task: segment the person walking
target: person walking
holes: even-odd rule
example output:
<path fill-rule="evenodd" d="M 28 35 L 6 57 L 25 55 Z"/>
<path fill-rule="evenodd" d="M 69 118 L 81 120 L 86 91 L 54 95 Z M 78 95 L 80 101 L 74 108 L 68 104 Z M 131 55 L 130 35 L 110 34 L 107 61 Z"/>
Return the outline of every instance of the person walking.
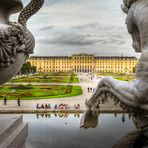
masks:
<path fill-rule="evenodd" d="M 37 103 L 36 108 L 36 109 L 40 109 L 39 104 L 40 103 Z"/>
<path fill-rule="evenodd" d="M 18 106 L 20 106 L 20 97 L 18 97 L 17 100 Z"/>
<path fill-rule="evenodd" d="M 54 109 L 57 109 L 57 104 L 55 104 Z"/>
<path fill-rule="evenodd" d="M 92 88 L 90 88 L 90 92 L 92 93 Z"/>
<path fill-rule="evenodd" d="M 87 89 L 89 94 L 89 92 L 90 88 L 88 87 Z"/>
<path fill-rule="evenodd" d="M 5 95 L 4 100 L 4 101 L 3 105 L 7 105 L 7 97 Z"/>

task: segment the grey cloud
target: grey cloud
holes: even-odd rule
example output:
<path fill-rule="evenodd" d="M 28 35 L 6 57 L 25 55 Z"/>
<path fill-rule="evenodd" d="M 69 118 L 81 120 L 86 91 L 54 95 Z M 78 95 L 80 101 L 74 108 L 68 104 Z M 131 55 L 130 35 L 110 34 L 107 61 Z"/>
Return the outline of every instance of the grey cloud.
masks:
<path fill-rule="evenodd" d="M 40 28 L 39 31 L 48 31 L 53 28 L 52 24 L 51 26 L 48 26 Z"/>
<path fill-rule="evenodd" d="M 125 14 L 121 12 L 120 5 L 123 0 L 104 0 L 106 1 L 100 0 L 46 0 L 43 8 L 39 11 L 38 15 L 32 17 L 30 22 L 28 25 L 31 31 L 35 36 L 36 42 L 35 55 L 52 55 L 50 56 L 58 55 L 68 55 L 85 52 L 86 53 L 100 55 L 121 55 L 122 52 L 125 55 L 134 55 L 134 50 L 132 49 L 130 36 L 127 32 L 125 24 L 124 26 Z M 30 0 L 24 0 L 27 2 Z"/>
<path fill-rule="evenodd" d="M 51 38 L 53 39 L 45 39 L 41 41 L 48 44 L 49 43 L 61 44 L 62 46 L 62 44 L 67 45 L 77 45 L 81 46 L 86 45 L 91 45 L 97 42 L 98 41 L 97 39 L 93 39 L 93 36 L 92 36 L 88 34 L 84 35 L 79 34 L 75 33 L 77 34 L 71 33 L 65 33 L 57 35 L 56 35 Z"/>
<path fill-rule="evenodd" d="M 93 29 L 91 28 L 96 28 L 97 27 L 98 29 L 99 25 L 96 21 L 96 23 L 92 23 L 81 25 L 74 26 L 71 28 L 76 29 L 80 29 L 81 30 L 90 28 Z"/>

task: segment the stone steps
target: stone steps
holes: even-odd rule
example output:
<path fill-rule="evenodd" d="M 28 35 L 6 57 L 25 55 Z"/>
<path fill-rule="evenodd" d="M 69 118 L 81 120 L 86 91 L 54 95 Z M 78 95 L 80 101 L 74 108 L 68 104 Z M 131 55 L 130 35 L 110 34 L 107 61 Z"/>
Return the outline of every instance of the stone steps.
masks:
<path fill-rule="evenodd" d="M 27 137 L 28 133 L 28 125 L 27 123 L 23 123 L 23 119 L 22 116 L 14 115 L 0 115 L 0 148 L 24 148 L 25 146 L 25 141 Z"/>

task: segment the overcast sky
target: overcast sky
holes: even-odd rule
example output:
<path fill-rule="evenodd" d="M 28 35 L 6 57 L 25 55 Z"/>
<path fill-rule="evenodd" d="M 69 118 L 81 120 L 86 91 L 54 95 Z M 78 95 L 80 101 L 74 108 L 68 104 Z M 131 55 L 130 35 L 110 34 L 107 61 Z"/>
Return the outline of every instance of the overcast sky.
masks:
<path fill-rule="evenodd" d="M 45 0 L 45 3 L 42 9 L 34 16 L 30 19 L 28 23 L 28 27 L 35 37 L 36 41 L 36 46 L 34 50 L 34 55 L 45 56 L 53 56 L 57 55 L 58 56 L 62 55 L 62 56 L 80 53 L 85 53 L 98 55 L 108 55 L 106 56 L 114 55 L 118 55 L 131 56 L 136 55 L 131 45 L 131 38 L 127 31 L 125 24 L 125 19 L 126 15 L 121 11 L 120 6 L 123 0 Z M 28 4 L 29 0 L 23 0 L 24 4 Z"/>

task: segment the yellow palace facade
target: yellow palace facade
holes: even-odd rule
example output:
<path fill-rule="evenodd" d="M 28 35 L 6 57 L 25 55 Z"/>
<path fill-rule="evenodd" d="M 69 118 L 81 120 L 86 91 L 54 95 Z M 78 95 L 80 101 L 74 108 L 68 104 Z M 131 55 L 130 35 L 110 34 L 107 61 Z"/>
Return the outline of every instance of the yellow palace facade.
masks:
<path fill-rule="evenodd" d="M 109 57 L 107 56 L 97 56 L 85 54 L 77 54 L 77 55 L 58 57 L 57 55 L 56 57 L 34 56 L 30 57 L 27 61 L 31 63 L 32 66 L 36 66 L 37 70 L 37 72 L 67 72 L 71 71 L 78 72 L 95 72 L 106 73 L 104 72 L 113 73 L 123 73 L 127 72 L 130 73 L 134 72 L 137 62 L 137 58 L 133 57 L 114 56 Z"/>

